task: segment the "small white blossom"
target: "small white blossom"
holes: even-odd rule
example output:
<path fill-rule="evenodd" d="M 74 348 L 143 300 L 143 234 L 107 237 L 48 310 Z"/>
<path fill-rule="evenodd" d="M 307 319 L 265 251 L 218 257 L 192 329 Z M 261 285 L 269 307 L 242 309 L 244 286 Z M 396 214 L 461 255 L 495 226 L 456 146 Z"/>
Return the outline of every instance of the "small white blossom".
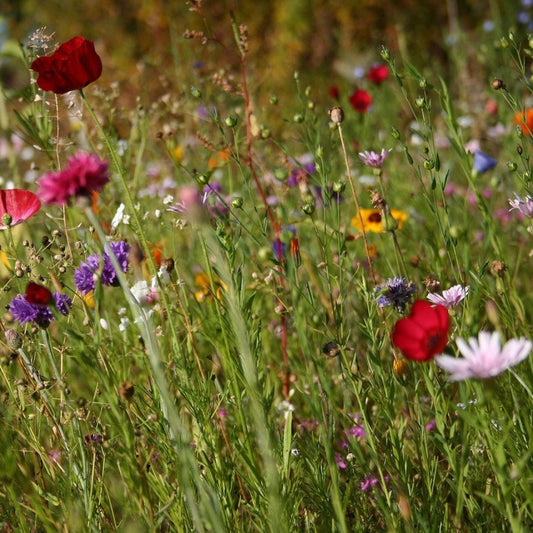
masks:
<path fill-rule="evenodd" d="M 125 204 L 121 203 L 118 208 L 112 220 L 111 225 L 111 229 L 114 230 L 117 228 L 120 223 L 129 224 L 130 218 L 130 216 L 125 214 Z"/>

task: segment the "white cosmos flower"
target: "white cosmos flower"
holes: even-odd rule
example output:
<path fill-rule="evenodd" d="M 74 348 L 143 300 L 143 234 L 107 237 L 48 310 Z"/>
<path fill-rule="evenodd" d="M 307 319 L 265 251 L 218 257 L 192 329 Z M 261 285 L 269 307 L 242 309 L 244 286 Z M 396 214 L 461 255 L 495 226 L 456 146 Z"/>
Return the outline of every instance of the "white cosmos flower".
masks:
<path fill-rule="evenodd" d="M 460 381 L 473 378 L 486 379 L 494 377 L 524 360 L 528 355 L 533 345 L 531 341 L 525 338 L 511 339 L 502 347 L 499 332 L 492 333 L 481 331 L 477 339 L 473 337 L 467 342 L 460 338 L 456 340 L 456 344 L 464 358 L 458 358 L 444 354 L 435 357 L 435 361 L 438 366 L 450 373 L 448 377 L 449 381 Z"/>

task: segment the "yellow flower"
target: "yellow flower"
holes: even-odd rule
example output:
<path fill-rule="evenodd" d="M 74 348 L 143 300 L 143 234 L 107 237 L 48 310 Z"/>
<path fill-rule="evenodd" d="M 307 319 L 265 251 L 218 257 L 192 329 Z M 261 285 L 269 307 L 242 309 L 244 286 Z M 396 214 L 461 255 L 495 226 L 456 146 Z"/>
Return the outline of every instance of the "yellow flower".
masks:
<path fill-rule="evenodd" d="M 200 303 L 212 297 L 211 284 L 210 279 L 208 275 L 202 272 L 196 274 L 195 281 L 195 285 L 201 289 L 195 292 L 195 299 Z M 227 290 L 226 284 L 217 278 L 215 276 L 213 280 L 216 288 L 216 295 L 218 299 L 221 299 L 221 290 Z"/>
<path fill-rule="evenodd" d="M 81 297 L 89 308 L 93 309 L 95 308 L 94 293 L 95 292 L 91 291 L 86 294 L 81 296 Z"/>
<path fill-rule="evenodd" d="M 177 163 L 182 163 L 184 159 L 184 150 L 182 146 L 178 145 L 171 150 L 171 154 L 174 159 Z"/>
<path fill-rule="evenodd" d="M 366 232 L 373 232 L 380 233 L 384 231 L 382 223 L 382 217 L 381 210 L 377 209 L 361 209 L 360 213 L 363 220 L 363 227 Z M 391 209 L 391 214 L 398 224 L 398 229 L 401 229 L 405 220 L 407 220 L 408 216 L 407 214 L 399 210 Z M 358 214 L 351 220 L 351 225 L 360 231 L 362 230 L 359 214 Z"/>

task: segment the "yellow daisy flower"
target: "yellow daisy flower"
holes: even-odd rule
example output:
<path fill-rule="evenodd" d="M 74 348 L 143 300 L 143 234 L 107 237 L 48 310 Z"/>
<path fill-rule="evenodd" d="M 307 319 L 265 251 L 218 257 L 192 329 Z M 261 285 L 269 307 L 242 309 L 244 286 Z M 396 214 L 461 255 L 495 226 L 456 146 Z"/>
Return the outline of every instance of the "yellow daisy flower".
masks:
<path fill-rule="evenodd" d="M 366 232 L 373 232 L 380 233 L 384 231 L 382 224 L 382 214 L 380 209 L 361 209 L 360 211 L 363 222 L 363 227 Z M 398 224 L 398 229 L 401 229 L 405 220 L 407 220 L 408 216 L 407 214 L 399 210 L 391 209 L 391 214 Z M 359 214 L 358 214 L 351 220 L 351 225 L 360 231 L 362 230 Z"/>

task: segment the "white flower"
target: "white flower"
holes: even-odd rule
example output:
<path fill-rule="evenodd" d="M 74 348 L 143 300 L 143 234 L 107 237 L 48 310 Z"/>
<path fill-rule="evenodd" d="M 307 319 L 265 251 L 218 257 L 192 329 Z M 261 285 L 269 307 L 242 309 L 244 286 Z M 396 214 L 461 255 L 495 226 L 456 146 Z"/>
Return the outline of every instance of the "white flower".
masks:
<path fill-rule="evenodd" d="M 130 322 L 128 318 L 127 317 L 123 317 L 120 319 L 119 330 L 119 331 L 123 332 L 124 331 L 130 326 Z"/>
<path fill-rule="evenodd" d="M 464 289 L 462 285 L 456 285 L 447 290 L 443 291 L 442 295 L 437 294 L 433 293 L 428 294 L 427 299 L 433 304 L 437 305 L 441 305 L 447 308 L 452 308 L 456 306 L 468 295 L 469 291 L 469 286 L 464 287 Z"/>
<path fill-rule="evenodd" d="M 111 223 L 111 229 L 114 230 L 117 228 L 120 223 L 129 224 L 130 219 L 130 215 L 125 215 L 125 206 L 122 202 L 118 208 L 115 215 L 114 216 Z"/>
<path fill-rule="evenodd" d="M 108 325 L 107 321 L 103 318 L 100 318 L 100 325 L 102 329 L 107 330 L 108 330 Z"/>
<path fill-rule="evenodd" d="M 473 337 L 467 342 L 460 338 L 455 341 L 464 358 L 458 358 L 444 354 L 434 358 L 437 365 L 450 373 L 449 380 L 454 382 L 473 378 L 486 379 L 494 377 L 525 359 L 531 350 L 533 343 L 525 338 L 511 339 L 502 348 L 499 332 L 490 333 L 481 331 L 477 339 Z"/>

